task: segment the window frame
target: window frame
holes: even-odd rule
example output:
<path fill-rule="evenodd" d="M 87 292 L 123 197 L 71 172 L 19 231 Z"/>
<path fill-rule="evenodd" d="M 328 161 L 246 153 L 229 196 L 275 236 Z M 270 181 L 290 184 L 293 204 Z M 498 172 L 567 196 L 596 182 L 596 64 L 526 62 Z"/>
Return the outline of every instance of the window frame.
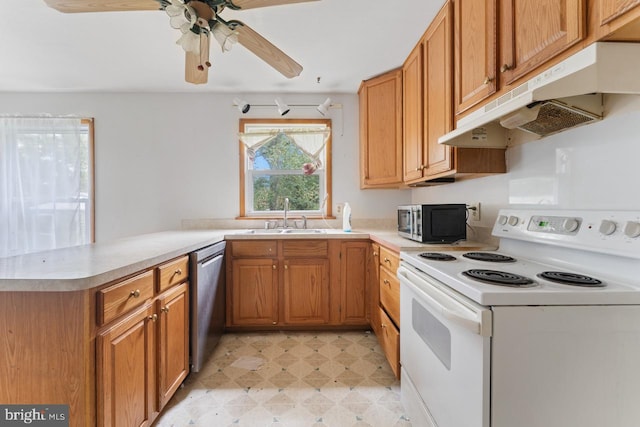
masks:
<path fill-rule="evenodd" d="M 325 182 L 324 189 L 327 196 L 324 205 L 324 214 L 305 215 L 308 219 L 329 218 L 334 218 L 332 214 L 332 149 L 331 151 L 332 136 L 331 119 L 239 119 L 239 132 L 244 133 L 247 125 L 261 125 L 272 126 L 276 128 L 280 126 L 288 126 L 297 124 L 304 125 L 324 125 L 330 130 L 330 134 L 325 146 L 325 160 L 324 165 Z M 247 212 L 247 197 L 252 191 L 247 189 L 248 182 L 246 173 L 247 159 L 247 150 L 245 145 L 239 140 L 239 215 L 236 219 L 272 219 L 281 217 L 281 212 L 275 211 L 271 214 L 253 214 Z M 294 211 L 292 215 L 296 215 L 300 211 Z"/>

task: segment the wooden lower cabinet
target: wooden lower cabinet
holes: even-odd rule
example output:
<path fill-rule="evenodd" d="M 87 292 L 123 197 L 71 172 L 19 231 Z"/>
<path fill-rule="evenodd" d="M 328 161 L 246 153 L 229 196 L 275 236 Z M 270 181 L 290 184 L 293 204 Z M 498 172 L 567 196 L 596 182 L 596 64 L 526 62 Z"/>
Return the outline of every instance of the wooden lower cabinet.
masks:
<path fill-rule="evenodd" d="M 375 296 L 370 298 L 371 306 L 371 326 L 378 339 L 387 360 L 397 378 L 399 378 L 400 370 L 399 342 L 400 336 L 400 283 L 396 275 L 400 260 L 398 251 L 376 244 L 372 244 L 372 255 L 370 261 L 370 271 L 369 275 L 370 285 Z"/>
<path fill-rule="evenodd" d="M 370 307 L 367 303 L 369 299 L 369 288 L 367 284 L 367 254 L 369 246 L 367 242 L 352 242 L 346 241 L 341 244 L 341 287 L 340 285 L 341 296 L 340 323 L 344 325 L 353 324 L 363 325 L 369 322 Z"/>
<path fill-rule="evenodd" d="M 157 316 L 152 304 L 147 304 L 97 336 L 97 423 L 98 427 L 125 426 L 140 427 L 149 425 L 158 409 L 155 396 L 155 327 L 154 320 Z"/>
<path fill-rule="evenodd" d="M 158 362 L 158 409 L 161 411 L 189 373 L 189 315 L 189 304 L 188 281 L 167 291 L 158 297 L 156 311 L 158 315 L 158 332 L 157 336 Z"/>
<path fill-rule="evenodd" d="M 227 247 L 227 328 L 240 330 L 258 327 L 267 329 L 346 326 L 365 327 L 369 324 L 369 287 L 366 279 L 368 240 L 340 239 L 276 239 L 272 240 L 246 240 L 230 241 Z"/>
<path fill-rule="evenodd" d="M 380 306 L 379 308 L 379 312 L 381 324 L 380 327 L 381 332 L 378 336 L 379 342 L 390 366 L 396 377 L 399 378 L 400 372 L 400 333 L 387 314 Z"/>
<path fill-rule="evenodd" d="M 292 259 L 284 261 L 283 295 L 284 325 L 324 324 L 329 323 L 330 317 L 329 305 L 330 301 L 329 264 L 328 259 Z"/>
<path fill-rule="evenodd" d="M 229 324 L 239 326 L 246 326 L 275 325 L 278 321 L 277 303 L 278 299 L 278 279 L 277 260 L 266 258 L 241 258 L 231 261 L 231 272 L 227 275 L 231 280 L 230 286 L 226 286 L 230 291 L 227 310 Z"/>
<path fill-rule="evenodd" d="M 96 355 L 97 427 L 130 426 L 149 426 L 166 404 L 189 373 L 189 303 L 188 282 L 183 282 L 168 289 L 153 299 L 149 299 L 139 308 L 117 320 L 96 336 Z M 158 280 L 158 288 L 163 290 L 162 280 Z"/>

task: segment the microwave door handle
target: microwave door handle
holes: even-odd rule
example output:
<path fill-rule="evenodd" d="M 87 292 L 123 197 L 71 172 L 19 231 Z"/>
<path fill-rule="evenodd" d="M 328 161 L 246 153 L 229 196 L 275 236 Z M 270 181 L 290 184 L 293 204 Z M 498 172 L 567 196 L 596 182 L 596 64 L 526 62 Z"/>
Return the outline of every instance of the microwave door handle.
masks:
<path fill-rule="evenodd" d="M 431 309 L 440 314 L 448 320 L 476 334 L 483 336 L 491 336 L 491 331 L 490 310 L 482 310 L 476 311 L 458 301 L 451 296 L 445 294 L 417 275 L 401 266 L 398 269 L 397 274 L 401 282 L 408 283 L 412 290 L 420 295 L 422 299 Z M 413 283 L 420 283 L 420 286 L 413 285 Z"/>
<path fill-rule="evenodd" d="M 412 209 L 411 212 L 411 234 L 413 238 L 414 238 L 422 237 L 418 235 L 418 212 L 416 209 Z"/>

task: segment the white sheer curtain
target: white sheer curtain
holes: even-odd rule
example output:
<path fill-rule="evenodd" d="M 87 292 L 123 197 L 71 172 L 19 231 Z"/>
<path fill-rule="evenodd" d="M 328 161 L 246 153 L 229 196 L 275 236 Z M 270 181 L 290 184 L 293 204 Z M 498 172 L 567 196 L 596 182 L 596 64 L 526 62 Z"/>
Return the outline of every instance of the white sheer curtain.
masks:
<path fill-rule="evenodd" d="M 91 230 L 91 150 L 87 128 L 80 118 L 38 117 L 14 117 L 0 116 L 0 257 L 89 243 L 92 237 Z"/>
<path fill-rule="evenodd" d="M 316 162 L 319 164 L 320 162 L 318 157 L 326 144 L 331 133 L 331 129 L 327 127 L 320 127 L 314 126 L 314 127 L 282 129 L 274 130 L 265 129 L 262 127 L 256 127 L 250 128 L 246 132 L 237 134 L 249 151 L 250 156 L 254 154 L 262 147 L 281 134 L 285 134 L 291 141 Z"/>

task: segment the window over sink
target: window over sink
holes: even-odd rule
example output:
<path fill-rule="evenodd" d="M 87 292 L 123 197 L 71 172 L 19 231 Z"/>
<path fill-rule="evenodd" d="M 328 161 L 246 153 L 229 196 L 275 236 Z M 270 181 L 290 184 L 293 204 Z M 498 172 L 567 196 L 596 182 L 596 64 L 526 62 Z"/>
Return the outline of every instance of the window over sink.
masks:
<path fill-rule="evenodd" d="M 289 212 L 291 216 L 304 216 L 308 218 L 331 217 L 331 119 L 240 119 L 240 217 L 263 218 L 280 218 L 284 212 L 285 199 L 289 199 Z"/>

